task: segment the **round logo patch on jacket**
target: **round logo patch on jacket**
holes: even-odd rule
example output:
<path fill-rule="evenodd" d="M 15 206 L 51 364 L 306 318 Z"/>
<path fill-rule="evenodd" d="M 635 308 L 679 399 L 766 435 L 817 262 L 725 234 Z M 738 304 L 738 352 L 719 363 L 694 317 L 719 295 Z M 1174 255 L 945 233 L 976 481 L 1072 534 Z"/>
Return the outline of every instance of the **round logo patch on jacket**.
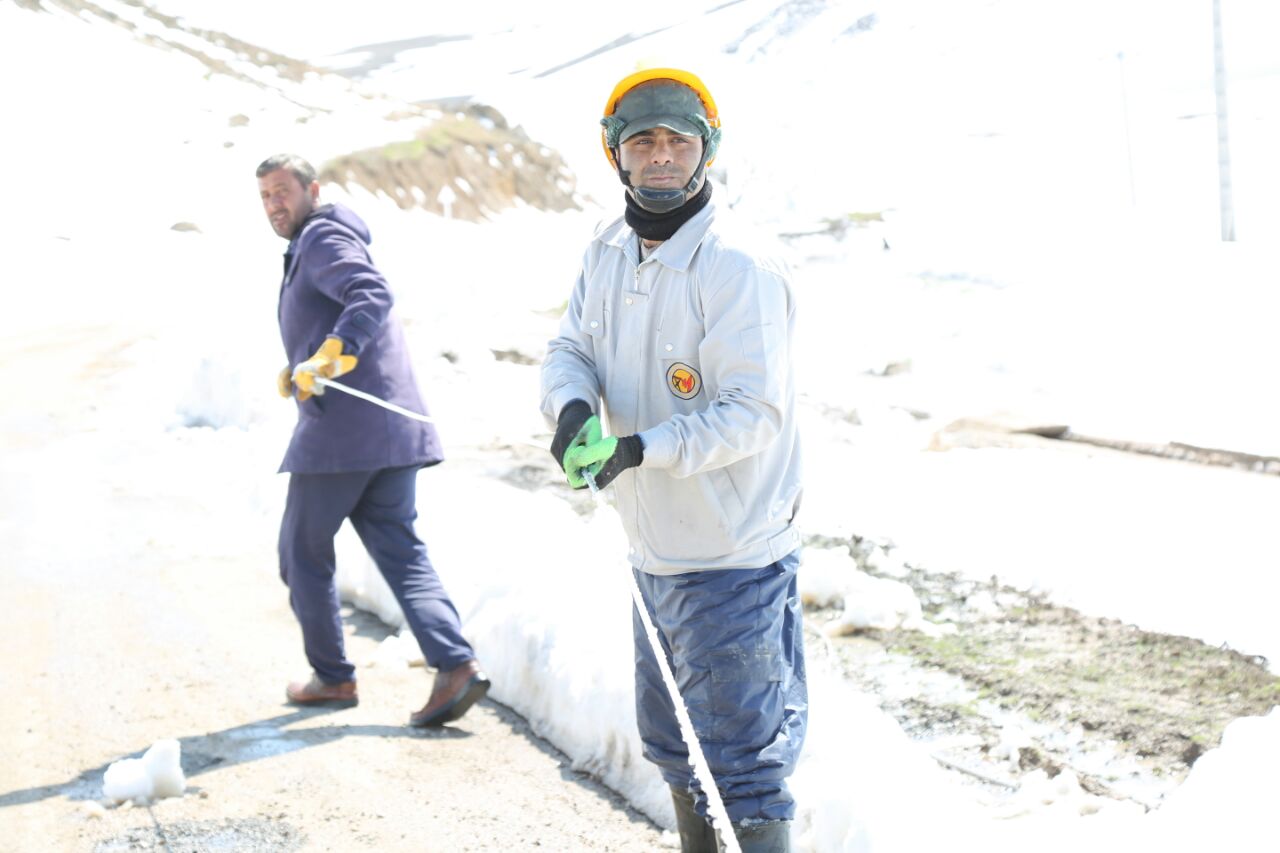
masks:
<path fill-rule="evenodd" d="M 702 383 L 700 375 L 696 369 L 689 365 L 677 362 L 668 369 L 666 377 L 668 387 L 676 397 L 687 400 L 696 396 L 701 391 Z"/>

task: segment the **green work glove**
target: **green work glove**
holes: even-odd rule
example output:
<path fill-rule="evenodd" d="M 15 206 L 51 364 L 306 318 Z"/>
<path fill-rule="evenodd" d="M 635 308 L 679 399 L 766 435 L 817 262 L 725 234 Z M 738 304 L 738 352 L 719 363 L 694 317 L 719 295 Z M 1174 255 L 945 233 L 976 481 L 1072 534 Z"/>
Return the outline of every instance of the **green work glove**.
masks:
<path fill-rule="evenodd" d="M 640 465 L 643 460 L 643 441 L 636 435 L 620 437 L 611 436 L 577 447 L 572 447 L 566 452 L 563 466 L 571 486 L 576 489 L 584 488 L 587 484 L 582 471 L 589 471 L 594 478 L 597 489 L 606 488 L 623 470 Z"/>
<path fill-rule="evenodd" d="M 557 428 L 550 450 L 558 465 L 563 466 L 566 452 L 572 447 L 582 446 L 600 439 L 602 434 L 599 419 L 593 415 L 590 405 L 580 399 L 574 399 L 565 405 L 558 418 Z"/>

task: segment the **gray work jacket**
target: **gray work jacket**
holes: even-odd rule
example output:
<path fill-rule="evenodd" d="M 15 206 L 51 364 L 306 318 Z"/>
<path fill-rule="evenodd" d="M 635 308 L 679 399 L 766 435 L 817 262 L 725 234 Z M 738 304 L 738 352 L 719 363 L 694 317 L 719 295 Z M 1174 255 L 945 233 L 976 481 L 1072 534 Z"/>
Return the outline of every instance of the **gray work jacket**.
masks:
<path fill-rule="evenodd" d="M 790 355 L 795 307 L 787 273 L 780 264 L 761 258 L 712 230 L 718 212 L 710 203 L 640 262 L 638 237 L 622 218 L 600 229 L 590 244 L 557 337 L 550 341 L 542 370 L 542 410 L 551 425 L 567 402 L 581 398 L 599 412 L 602 401 L 610 435 L 639 434 L 645 446 L 642 466 L 623 472 L 611 487 L 630 543 L 630 563 L 648 573 L 666 575 L 709 569 L 764 567 L 798 548 L 800 537 L 794 521 L 801 497 L 800 456 Z"/>

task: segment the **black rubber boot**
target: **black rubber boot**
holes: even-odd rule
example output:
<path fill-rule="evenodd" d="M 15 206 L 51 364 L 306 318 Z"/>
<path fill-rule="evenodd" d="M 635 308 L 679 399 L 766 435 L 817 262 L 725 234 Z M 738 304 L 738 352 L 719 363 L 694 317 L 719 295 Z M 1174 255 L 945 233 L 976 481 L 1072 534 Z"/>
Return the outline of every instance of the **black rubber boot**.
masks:
<path fill-rule="evenodd" d="M 709 822 L 695 811 L 693 794 L 673 787 L 671 790 L 681 844 L 682 853 L 719 853 L 720 849 L 715 832 Z"/>
<path fill-rule="evenodd" d="M 790 821 L 774 821 L 767 823 L 750 825 L 734 824 L 733 828 L 743 853 L 790 853 Z"/>

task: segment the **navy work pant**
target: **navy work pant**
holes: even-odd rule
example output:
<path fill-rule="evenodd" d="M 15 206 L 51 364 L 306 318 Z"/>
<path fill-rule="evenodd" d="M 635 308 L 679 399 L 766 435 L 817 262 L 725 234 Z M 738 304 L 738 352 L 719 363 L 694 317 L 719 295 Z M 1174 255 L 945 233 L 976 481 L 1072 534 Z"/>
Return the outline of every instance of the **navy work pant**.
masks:
<path fill-rule="evenodd" d="M 428 557 L 426 547 L 415 533 L 417 465 L 373 471 L 326 474 L 291 474 L 279 541 L 280 575 L 289 589 L 291 606 L 301 626 L 306 657 L 318 677 L 327 684 L 354 680 L 354 667 L 346 658 L 336 583 L 334 539 L 344 519 L 348 518 L 400 605 L 429 665 L 445 671 L 476 657 L 461 633 L 460 619 Z"/>
<path fill-rule="evenodd" d="M 731 822 L 793 820 L 795 805 L 786 783 L 800 755 L 807 724 L 808 705 L 801 614 L 796 577 L 799 551 L 765 568 L 715 570 L 660 577 L 635 570 L 636 578 Z M 633 612 L 637 720 L 646 758 L 657 765 L 668 785 L 697 793 L 697 810 L 705 815 L 706 801 L 694 776 L 675 712 L 638 614 Z"/>

